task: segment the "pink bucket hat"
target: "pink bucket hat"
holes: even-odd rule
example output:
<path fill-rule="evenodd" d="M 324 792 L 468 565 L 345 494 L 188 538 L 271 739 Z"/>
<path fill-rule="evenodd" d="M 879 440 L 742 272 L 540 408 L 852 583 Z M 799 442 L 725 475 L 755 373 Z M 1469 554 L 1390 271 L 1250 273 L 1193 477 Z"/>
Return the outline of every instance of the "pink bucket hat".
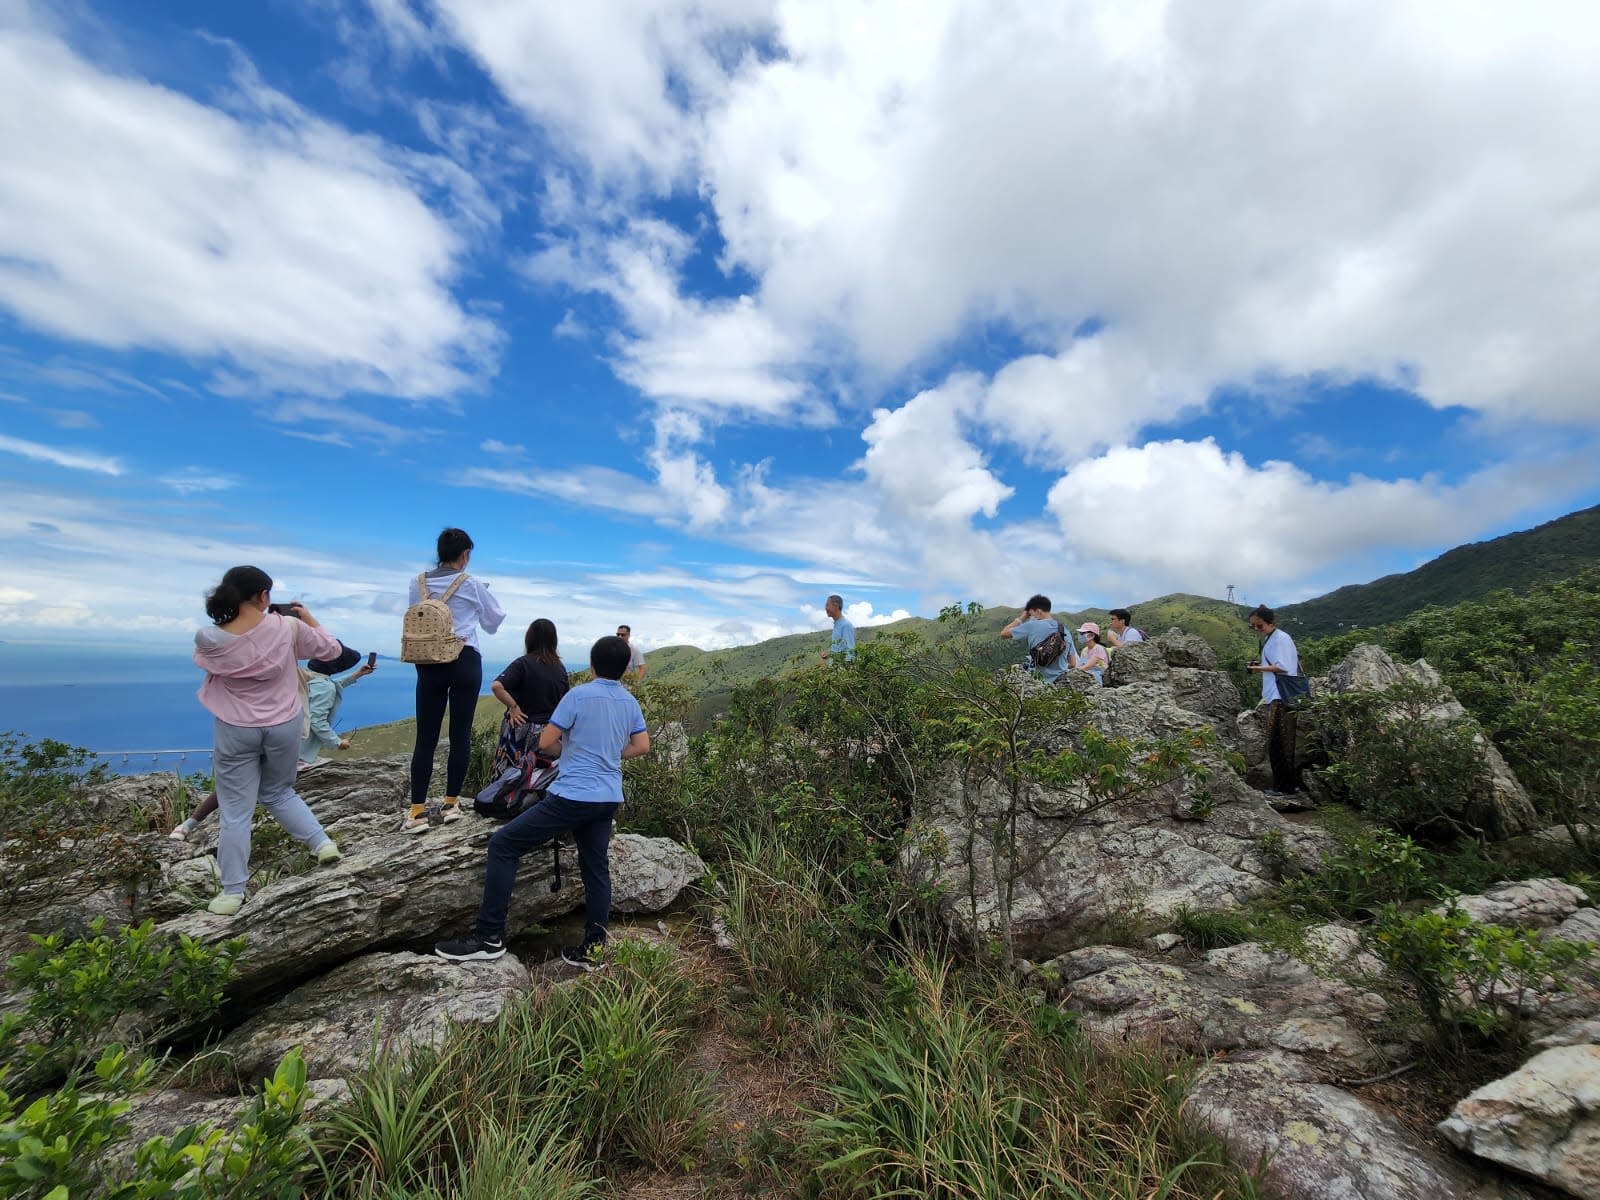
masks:
<path fill-rule="evenodd" d="M 1077 633 L 1093 633 L 1098 636 L 1101 631 L 1098 623 L 1091 621 L 1087 621 L 1078 627 Z"/>

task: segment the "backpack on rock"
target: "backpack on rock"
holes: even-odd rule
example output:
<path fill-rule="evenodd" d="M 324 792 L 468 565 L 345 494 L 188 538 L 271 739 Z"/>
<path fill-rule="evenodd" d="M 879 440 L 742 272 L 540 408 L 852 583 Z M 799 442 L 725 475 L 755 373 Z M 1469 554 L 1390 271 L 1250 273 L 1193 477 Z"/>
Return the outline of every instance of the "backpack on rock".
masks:
<path fill-rule="evenodd" d="M 421 599 L 406 611 L 403 620 L 401 661 L 414 664 L 444 664 L 456 661 L 460 656 L 464 641 L 455 634 L 453 616 L 447 603 L 468 577 L 463 571 L 440 597 L 429 598 L 426 574 L 417 576 Z"/>

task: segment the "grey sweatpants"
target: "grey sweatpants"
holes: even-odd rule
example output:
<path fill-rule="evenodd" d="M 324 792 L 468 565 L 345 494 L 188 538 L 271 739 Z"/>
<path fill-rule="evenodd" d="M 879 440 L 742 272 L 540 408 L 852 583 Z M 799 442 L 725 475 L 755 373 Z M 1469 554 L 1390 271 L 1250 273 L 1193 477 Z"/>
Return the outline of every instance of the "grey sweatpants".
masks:
<path fill-rule="evenodd" d="M 258 802 L 294 838 L 313 850 L 329 839 L 312 812 L 293 789 L 300 746 L 301 717 L 297 715 L 281 725 L 259 728 L 237 727 L 215 718 L 213 761 L 220 820 L 218 858 L 223 892 L 243 894 L 248 877 L 252 819 Z"/>

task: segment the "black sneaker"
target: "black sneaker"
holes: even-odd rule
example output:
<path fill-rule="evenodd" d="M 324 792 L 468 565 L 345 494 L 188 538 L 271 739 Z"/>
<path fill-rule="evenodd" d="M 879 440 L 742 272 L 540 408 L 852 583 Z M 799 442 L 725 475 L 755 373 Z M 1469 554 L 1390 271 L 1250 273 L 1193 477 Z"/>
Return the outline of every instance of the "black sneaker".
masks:
<path fill-rule="evenodd" d="M 584 971 L 591 971 L 602 968 L 605 964 L 600 960 L 600 953 L 605 945 L 604 941 L 586 941 L 579 946 L 564 946 L 561 951 L 563 961 Z"/>
<path fill-rule="evenodd" d="M 499 959 L 506 951 L 503 939 L 485 940 L 473 936 L 456 940 L 440 942 L 435 947 L 435 953 L 444 959 L 461 962 Z"/>

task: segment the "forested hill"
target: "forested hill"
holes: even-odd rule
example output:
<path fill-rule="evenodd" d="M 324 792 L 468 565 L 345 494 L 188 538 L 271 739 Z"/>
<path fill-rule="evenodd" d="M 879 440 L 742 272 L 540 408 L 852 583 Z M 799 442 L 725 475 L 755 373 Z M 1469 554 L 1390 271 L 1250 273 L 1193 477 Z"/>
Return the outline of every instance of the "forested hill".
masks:
<path fill-rule="evenodd" d="M 1280 622 L 1298 638 L 1332 635 L 1349 629 L 1396 622 L 1427 606 L 1445 606 L 1480 598 L 1497 589 L 1521 591 L 1534 584 L 1569 578 L 1588 566 L 1600 564 L 1600 505 L 1572 513 L 1529 530 L 1455 548 L 1412 571 L 1387 576 L 1366 584 L 1346 586 L 1312 600 L 1279 608 Z"/>

